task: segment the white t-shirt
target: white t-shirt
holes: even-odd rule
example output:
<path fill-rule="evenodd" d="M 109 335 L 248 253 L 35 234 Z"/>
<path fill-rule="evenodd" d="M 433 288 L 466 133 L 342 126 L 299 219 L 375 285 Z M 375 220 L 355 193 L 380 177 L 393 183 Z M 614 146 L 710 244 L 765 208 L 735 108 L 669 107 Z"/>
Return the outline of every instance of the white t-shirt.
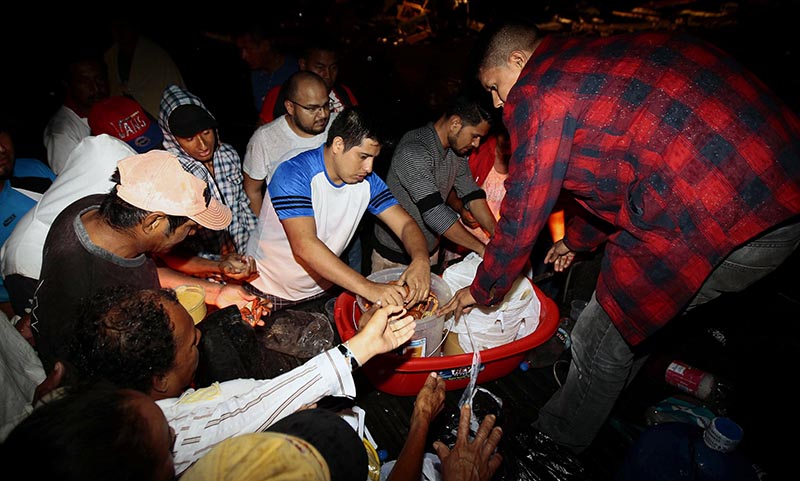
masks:
<path fill-rule="evenodd" d="M 88 119 L 81 117 L 71 109 L 62 105 L 50 119 L 44 131 L 43 140 L 48 156 L 48 164 L 55 175 L 60 175 L 70 154 L 80 141 L 91 134 Z"/>
<path fill-rule="evenodd" d="M 319 147 L 326 141 L 329 127 L 337 115 L 331 112 L 325 131 L 315 136 L 307 138 L 298 136 L 290 127 L 285 115 L 277 118 L 270 122 L 258 128 L 251 137 L 248 143 L 243 163 L 243 171 L 250 177 L 257 180 L 264 179 L 266 183 L 269 183 L 277 167 L 283 162 L 294 157 L 302 152 Z"/>
<path fill-rule="evenodd" d="M 67 159 L 61 172 L 33 209 L 29 210 L 18 223 L 0 251 L 0 261 L 3 277 L 13 274 L 18 274 L 34 279 L 39 279 L 42 263 L 43 248 L 48 231 L 57 215 L 66 207 L 75 201 L 88 195 L 108 193 L 115 184 L 109 180 L 116 168 L 118 160 L 137 154 L 128 144 L 112 136 L 104 134 L 97 136 L 89 136 L 79 143 Z"/>
<path fill-rule="evenodd" d="M 310 217 L 314 219 L 318 238 L 337 256 L 341 254 L 355 234 L 358 224 L 367 209 L 375 215 L 398 203 L 383 181 L 372 172 L 360 183 L 335 185 L 330 180 L 325 169 L 323 154 L 324 145 L 316 149 L 307 151 L 284 163 L 278 168 L 269 187 L 256 229 L 251 234 L 246 253 L 255 258 L 260 276 L 251 284 L 263 292 L 293 301 L 306 299 L 331 287 L 332 283 L 315 273 L 311 273 L 298 263 L 294 256 L 281 220 L 296 217 Z"/>

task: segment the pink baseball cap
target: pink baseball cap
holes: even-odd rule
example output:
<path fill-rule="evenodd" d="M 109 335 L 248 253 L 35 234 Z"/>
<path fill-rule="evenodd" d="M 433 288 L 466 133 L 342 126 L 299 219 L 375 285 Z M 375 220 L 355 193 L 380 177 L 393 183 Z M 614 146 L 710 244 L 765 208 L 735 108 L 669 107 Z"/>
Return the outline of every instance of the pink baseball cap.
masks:
<path fill-rule="evenodd" d="M 116 186 L 117 194 L 120 198 L 134 206 L 149 212 L 161 212 L 168 215 L 188 217 L 204 227 L 213 230 L 222 230 L 230 224 L 232 215 L 230 209 L 218 201 L 209 191 L 206 182 L 185 171 L 174 154 L 161 150 L 153 150 L 147 153 L 131 156 L 119 161 L 120 184 Z"/>

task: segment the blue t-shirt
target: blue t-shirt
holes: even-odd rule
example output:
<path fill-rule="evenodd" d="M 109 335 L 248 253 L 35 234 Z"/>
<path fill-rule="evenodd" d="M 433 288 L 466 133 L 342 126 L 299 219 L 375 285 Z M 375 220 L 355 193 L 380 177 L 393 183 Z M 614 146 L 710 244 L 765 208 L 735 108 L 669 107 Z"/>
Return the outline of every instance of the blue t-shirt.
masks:
<path fill-rule="evenodd" d="M 377 215 L 398 203 L 382 180 L 372 172 L 360 183 L 335 185 L 328 177 L 324 162 L 324 145 L 302 153 L 280 164 L 268 186 L 269 201 L 265 200 L 257 228 L 252 234 L 248 246 L 247 253 L 255 258 L 260 276 L 251 282 L 256 288 L 284 299 L 299 300 L 313 296 L 330 287 L 331 283 L 315 273 L 310 273 L 295 258 L 281 221 L 289 218 L 310 217 L 314 219 L 317 237 L 338 257 L 352 240 L 365 211 Z"/>
<path fill-rule="evenodd" d="M 285 55 L 284 63 L 276 70 L 272 73 L 268 73 L 260 69 L 253 70 L 251 74 L 251 79 L 253 95 L 256 111 L 260 113 L 262 108 L 264 98 L 266 94 L 272 87 L 283 84 L 291 75 L 299 70 L 297 59 L 289 55 Z"/>
<path fill-rule="evenodd" d="M 18 222 L 38 201 L 46 189 L 55 178 L 55 174 L 43 163 L 35 159 L 23 158 L 16 158 L 13 173 L 11 179 L 6 179 L 3 183 L 3 188 L 0 192 L 0 236 L 0 245 L 6 241 Z M 1 279 L 0 278 L 0 302 L 6 302 L 10 299 Z"/>

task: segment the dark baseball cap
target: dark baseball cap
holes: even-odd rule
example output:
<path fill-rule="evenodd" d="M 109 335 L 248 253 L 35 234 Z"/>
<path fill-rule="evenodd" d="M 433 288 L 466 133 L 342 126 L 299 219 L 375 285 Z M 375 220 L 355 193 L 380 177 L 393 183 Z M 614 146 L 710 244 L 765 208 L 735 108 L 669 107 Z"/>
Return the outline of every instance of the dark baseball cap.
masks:
<path fill-rule="evenodd" d="M 175 108 L 170 115 L 168 119 L 168 125 L 171 133 L 176 136 L 184 138 L 191 137 L 204 130 L 217 128 L 218 123 L 205 108 L 195 104 L 184 104 Z"/>

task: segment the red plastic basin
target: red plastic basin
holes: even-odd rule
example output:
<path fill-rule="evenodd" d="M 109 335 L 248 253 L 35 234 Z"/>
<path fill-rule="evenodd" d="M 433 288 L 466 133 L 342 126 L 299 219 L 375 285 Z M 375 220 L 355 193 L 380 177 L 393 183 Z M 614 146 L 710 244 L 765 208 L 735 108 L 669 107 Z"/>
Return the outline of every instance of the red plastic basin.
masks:
<path fill-rule="evenodd" d="M 362 367 L 367 378 L 379 391 L 400 396 L 416 396 L 431 371 L 436 371 L 444 381 L 447 391 L 466 387 L 470 379 L 473 353 L 423 358 L 414 358 L 402 356 L 392 353 L 386 353 L 375 357 Z M 541 302 L 540 321 L 536 330 L 529 335 L 505 345 L 481 351 L 481 369 L 476 382 L 480 383 L 487 382 L 505 376 L 517 368 L 527 352 L 548 340 L 556 331 L 560 316 L 558 308 L 554 301 L 545 295 L 537 286 L 533 285 L 535 292 Z M 355 335 L 357 322 L 361 315 L 353 293 L 345 292 L 337 298 L 334 308 L 334 317 L 338 332 L 344 342 Z"/>

